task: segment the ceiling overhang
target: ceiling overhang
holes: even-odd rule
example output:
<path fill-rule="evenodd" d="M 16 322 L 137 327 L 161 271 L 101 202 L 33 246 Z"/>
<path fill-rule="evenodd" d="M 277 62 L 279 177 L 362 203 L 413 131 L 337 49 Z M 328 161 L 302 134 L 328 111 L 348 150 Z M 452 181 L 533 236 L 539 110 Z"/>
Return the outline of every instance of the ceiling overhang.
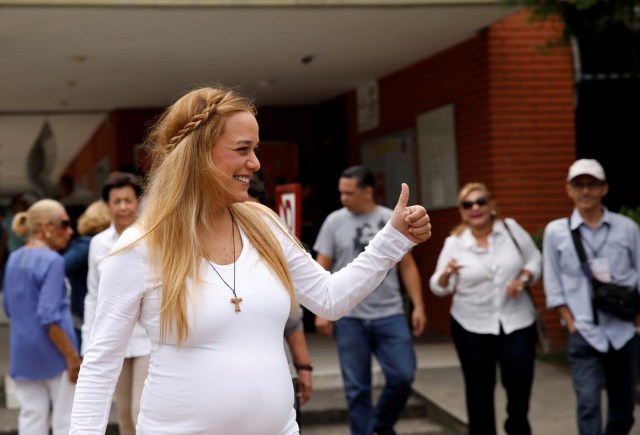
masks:
<path fill-rule="evenodd" d="M 90 126 L 96 118 L 117 109 L 164 107 L 186 90 L 198 84 L 217 83 L 239 88 L 256 99 L 258 105 L 311 105 L 323 102 L 431 56 L 471 37 L 479 31 L 512 11 L 499 2 L 475 1 L 451 1 L 263 0 L 195 0 L 191 1 L 133 0 L 122 1 L 92 0 L 0 0 L 0 161 L 0 193 L 7 167 L 22 167 L 24 162 L 15 162 L 7 150 L 17 146 L 27 146 L 27 138 L 38 134 L 32 130 L 21 135 L 11 129 L 23 129 L 34 122 L 12 120 L 31 116 L 43 123 L 46 116 L 84 116 Z M 57 154 L 62 162 L 70 160 L 83 144 L 64 143 Z M 73 128 L 73 123 L 58 123 L 66 128 Z M 65 134 L 80 139 L 80 134 Z"/>

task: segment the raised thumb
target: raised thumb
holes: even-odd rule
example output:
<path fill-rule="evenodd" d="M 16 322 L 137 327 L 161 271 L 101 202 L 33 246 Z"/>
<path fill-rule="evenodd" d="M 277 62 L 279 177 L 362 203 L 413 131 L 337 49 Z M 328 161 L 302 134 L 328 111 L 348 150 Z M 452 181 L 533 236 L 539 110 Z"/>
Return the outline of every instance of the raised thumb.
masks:
<path fill-rule="evenodd" d="M 395 210 L 403 210 L 407 205 L 409 198 L 409 188 L 407 184 L 402 182 L 401 186 L 401 190 Z"/>

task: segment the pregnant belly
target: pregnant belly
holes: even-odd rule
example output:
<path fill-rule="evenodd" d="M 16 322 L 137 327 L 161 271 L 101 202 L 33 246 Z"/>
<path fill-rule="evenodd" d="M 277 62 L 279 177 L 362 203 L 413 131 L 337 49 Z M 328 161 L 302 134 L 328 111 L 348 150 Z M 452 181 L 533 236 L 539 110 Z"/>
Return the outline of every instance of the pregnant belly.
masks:
<path fill-rule="evenodd" d="M 180 358 L 171 364 L 152 364 L 144 389 L 138 421 L 139 434 L 203 434 L 272 435 L 281 433 L 290 418 L 294 396 L 290 374 L 285 359 L 279 357 L 259 358 L 248 353 L 241 358 L 226 356 L 221 358 L 184 361 Z"/>

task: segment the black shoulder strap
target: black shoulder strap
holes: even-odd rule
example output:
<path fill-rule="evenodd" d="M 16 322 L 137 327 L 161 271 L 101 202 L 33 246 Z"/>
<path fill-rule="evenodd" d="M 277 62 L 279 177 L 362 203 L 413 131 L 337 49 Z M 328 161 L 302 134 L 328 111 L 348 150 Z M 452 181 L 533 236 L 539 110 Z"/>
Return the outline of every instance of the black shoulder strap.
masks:
<path fill-rule="evenodd" d="M 581 268 L 588 279 L 592 284 L 593 277 L 592 273 L 588 265 L 585 251 L 583 246 L 579 229 L 579 226 L 573 230 L 571 229 L 570 218 L 568 218 L 567 221 L 570 233 L 581 264 Z M 599 323 L 598 318 L 597 311 L 593 304 L 592 300 L 592 306 L 593 320 L 596 325 Z"/>
<path fill-rule="evenodd" d="M 578 227 L 572 230 L 570 226 L 570 218 L 567 219 L 569 228 L 575 248 L 581 264 L 581 267 L 586 276 L 591 280 L 593 277 L 590 269 L 587 264 L 587 260 L 585 251 L 582 242 L 580 232 Z"/>

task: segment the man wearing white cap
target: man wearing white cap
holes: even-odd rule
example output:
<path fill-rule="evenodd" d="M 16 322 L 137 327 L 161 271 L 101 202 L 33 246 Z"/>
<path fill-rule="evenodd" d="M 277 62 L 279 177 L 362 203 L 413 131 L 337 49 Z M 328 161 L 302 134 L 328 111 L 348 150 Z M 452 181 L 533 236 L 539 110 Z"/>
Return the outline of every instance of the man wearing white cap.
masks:
<path fill-rule="evenodd" d="M 635 337 L 634 316 L 626 317 L 597 303 L 594 308 L 592 278 L 623 287 L 630 292 L 638 292 L 640 264 L 640 232 L 636 223 L 624 216 L 609 211 L 602 204 L 602 198 L 609 192 L 604 170 L 597 160 L 581 159 L 573 163 L 568 172 L 566 189 L 575 206 L 570 217 L 554 220 L 545 227 L 543 245 L 544 267 L 544 287 L 548 308 L 556 308 L 568 332 L 568 354 L 577 401 L 577 421 L 579 434 L 628 434 L 633 426 L 638 364 L 638 341 Z M 603 377 L 606 381 L 608 412 L 604 432 L 602 422 L 600 398 Z M 586 261 L 584 268 L 581 261 L 580 249 Z"/>

